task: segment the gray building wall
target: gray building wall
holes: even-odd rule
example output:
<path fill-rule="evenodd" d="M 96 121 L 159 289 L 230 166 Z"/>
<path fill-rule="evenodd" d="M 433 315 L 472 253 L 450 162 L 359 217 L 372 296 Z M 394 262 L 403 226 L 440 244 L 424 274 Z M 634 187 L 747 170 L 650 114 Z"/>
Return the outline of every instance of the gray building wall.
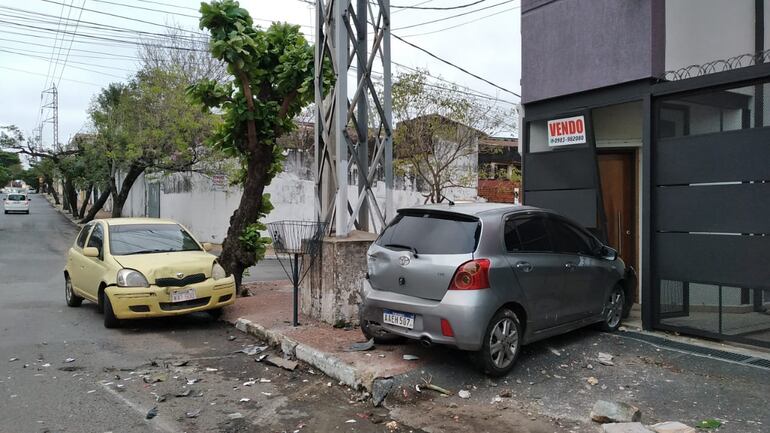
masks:
<path fill-rule="evenodd" d="M 522 0 L 522 99 L 524 104 L 554 97 L 641 79 L 659 76 L 664 72 L 665 58 L 665 0 L 639 0 L 629 1 L 607 0 Z"/>

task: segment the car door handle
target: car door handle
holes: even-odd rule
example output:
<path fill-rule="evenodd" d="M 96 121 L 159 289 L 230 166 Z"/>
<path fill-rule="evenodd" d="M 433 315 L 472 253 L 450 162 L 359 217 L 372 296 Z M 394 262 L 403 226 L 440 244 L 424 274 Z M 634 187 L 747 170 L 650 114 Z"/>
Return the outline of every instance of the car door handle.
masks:
<path fill-rule="evenodd" d="M 518 269 L 523 271 L 524 272 L 528 272 L 532 271 L 533 267 L 533 265 L 527 262 L 519 262 L 514 266 Z"/>

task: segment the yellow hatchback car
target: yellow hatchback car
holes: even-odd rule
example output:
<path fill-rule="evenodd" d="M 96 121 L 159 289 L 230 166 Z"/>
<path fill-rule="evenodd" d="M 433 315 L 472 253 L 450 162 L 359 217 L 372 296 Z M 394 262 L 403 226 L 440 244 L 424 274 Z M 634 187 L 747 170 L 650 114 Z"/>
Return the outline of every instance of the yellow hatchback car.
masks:
<path fill-rule="evenodd" d="M 64 270 L 66 303 L 71 307 L 78 307 L 84 299 L 97 303 L 97 311 L 104 313 L 104 327 L 111 328 L 119 326 L 121 319 L 129 319 L 178 315 L 205 310 L 215 318 L 221 316 L 222 308 L 235 302 L 235 282 L 217 262 L 217 258 L 208 252 L 211 244 L 201 244 L 182 226 L 174 221 L 151 218 L 116 218 L 91 221 L 81 230 L 73 246 L 69 249 L 66 266 Z"/>

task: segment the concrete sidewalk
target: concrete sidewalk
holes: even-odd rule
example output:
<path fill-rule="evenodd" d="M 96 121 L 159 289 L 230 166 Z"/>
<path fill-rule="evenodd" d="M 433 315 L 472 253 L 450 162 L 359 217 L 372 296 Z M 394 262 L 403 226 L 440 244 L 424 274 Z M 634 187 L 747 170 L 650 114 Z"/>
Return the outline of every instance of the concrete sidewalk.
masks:
<path fill-rule="evenodd" d="M 300 315 L 300 326 L 292 327 L 292 285 L 286 280 L 260 282 L 247 285 L 254 296 L 238 299 L 235 305 L 226 309 L 225 320 L 233 324 L 240 330 L 282 347 L 284 352 L 319 369 L 331 377 L 353 388 L 371 390 L 374 379 L 401 375 L 420 368 L 439 355 L 417 344 L 379 345 L 373 350 L 358 352 L 348 350 L 354 343 L 367 341 L 359 329 L 337 329 L 330 325 Z M 417 356 L 418 360 L 404 360 L 404 355 Z"/>

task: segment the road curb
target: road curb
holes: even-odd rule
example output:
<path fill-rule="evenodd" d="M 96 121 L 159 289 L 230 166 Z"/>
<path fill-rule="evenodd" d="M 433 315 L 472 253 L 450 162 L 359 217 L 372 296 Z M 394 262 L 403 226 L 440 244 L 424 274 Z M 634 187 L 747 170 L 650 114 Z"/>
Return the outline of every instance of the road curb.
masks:
<path fill-rule="evenodd" d="M 81 224 L 76 220 L 70 217 L 60 206 L 55 204 L 55 200 L 47 193 L 42 193 L 42 194 L 52 207 L 61 215 L 71 223 L 77 227 L 82 228 L 84 224 Z"/>
<path fill-rule="evenodd" d="M 362 389 L 371 390 L 373 381 L 368 380 L 353 367 L 338 358 L 307 345 L 299 343 L 277 331 L 268 329 L 259 324 L 244 318 L 238 318 L 233 324 L 238 330 L 264 340 L 272 345 L 281 347 L 282 352 L 308 364 L 313 366 L 334 379 L 354 389 Z"/>

